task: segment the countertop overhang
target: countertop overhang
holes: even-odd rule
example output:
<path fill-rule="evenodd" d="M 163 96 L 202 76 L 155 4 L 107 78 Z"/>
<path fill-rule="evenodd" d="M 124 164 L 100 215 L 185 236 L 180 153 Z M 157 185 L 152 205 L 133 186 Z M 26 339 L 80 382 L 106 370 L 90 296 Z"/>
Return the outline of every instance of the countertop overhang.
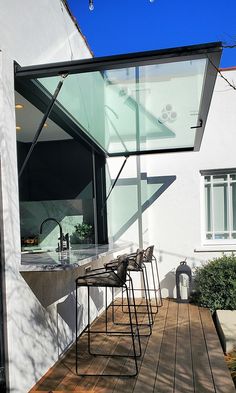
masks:
<path fill-rule="evenodd" d="M 132 247 L 133 243 L 123 242 L 118 243 L 112 243 L 104 245 L 79 245 L 72 249 L 61 252 L 38 250 L 26 253 L 22 253 L 21 260 L 20 272 L 44 272 L 63 271 L 78 268 L 104 257 L 111 255 L 118 252 L 131 252 L 133 251 Z"/>

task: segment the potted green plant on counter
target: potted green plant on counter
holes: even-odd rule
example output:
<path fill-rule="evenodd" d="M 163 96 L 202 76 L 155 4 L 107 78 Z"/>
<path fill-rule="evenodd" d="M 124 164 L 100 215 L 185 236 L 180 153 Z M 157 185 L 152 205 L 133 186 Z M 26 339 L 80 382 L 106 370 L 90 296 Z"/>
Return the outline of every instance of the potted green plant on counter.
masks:
<path fill-rule="evenodd" d="M 83 222 L 73 226 L 75 227 L 75 231 L 73 235 L 74 241 L 72 242 L 76 243 L 76 239 L 78 239 L 77 243 L 90 243 L 92 242 L 93 232 L 93 226 L 90 224 Z"/>

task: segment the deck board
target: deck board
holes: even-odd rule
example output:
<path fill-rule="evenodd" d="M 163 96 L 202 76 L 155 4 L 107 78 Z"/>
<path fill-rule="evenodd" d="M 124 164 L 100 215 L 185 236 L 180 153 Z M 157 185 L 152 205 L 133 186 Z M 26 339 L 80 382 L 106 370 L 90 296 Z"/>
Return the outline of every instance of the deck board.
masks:
<path fill-rule="evenodd" d="M 160 308 L 158 313 L 155 318 L 155 322 L 152 334 L 148 341 L 148 343 L 144 355 L 139 373 L 136 379 L 136 383 L 134 389 L 134 393 L 149 393 L 153 392 L 154 387 L 156 378 L 156 372 L 158 365 L 159 361 L 159 357 L 163 335 L 169 303 L 165 302 L 163 307 Z"/>
<path fill-rule="evenodd" d="M 75 372 L 75 350 L 74 345 L 55 366 L 50 369 L 30 391 L 30 393 L 64 393 L 68 392 L 105 393 L 185 393 L 235 393 L 235 388 L 226 364 L 217 334 L 209 311 L 190 304 L 179 304 L 172 300 L 165 300 L 163 305 L 155 316 L 153 331 L 151 337 L 141 337 L 142 351 L 142 356 L 138 361 L 139 372 L 136 378 L 103 377 L 105 376 L 85 377 L 77 376 Z M 128 369 L 132 368 L 132 360 L 126 358 L 112 359 L 108 357 L 92 356 L 87 353 L 87 338 L 84 334 L 79 341 L 79 352 L 85 369 L 100 374 L 106 371 Z M 98 351 L 128 351 L 131 347 L 130 337 L 118 337 L 102 335 L 93 336 L 94 347 Z M 116 317 L 122 322 L 127 321 L 127 315 L 118 307 Z M 92 328 L 102 328 L 104 319 L 104 315 L 96 320 Z M 144 315 L 139 315 L 140 323 L 147 319 Z"/>
<path fill-rule="evenodd" d="M 178 319 L 177 328 L 176 351 L 175 378 L 175 393 L 183 393 L 181 392 L 189 393 L 193 393 L 194 391 L 193 369 L 192 366 L 192 357 L 191 346 L 185 344 L 190 342 L 190 335 L 189 312 L 189 305 L 183 303 L 178 305 Z"/>
<path fill-rule="evenodd" d="M 154 392 L 163 393 L 174 393 L 175 364 L 176 344 L 177 321 L 178 315 L 178 308 L 174 302 L 169 302 L 165 327 L 163 335 L 163 339 L 160 351 L 159 363 L 158 365 L 156 379 L 155 383 Z"/>
<path fill-rule="evenodd" d="M 206 351 L 205 339 L 202 328 L 199 311 L 197 307 L 191 305 L 189 306 L 190 314 L 190 335 L 191 339 L 190 343 L 192 350 L 192 357 L 193 375 L 195 391 L 196 393 L 198 392 L 215 393 L 215 388 L 212 374 L 209 362 L 207 350 Z"/>
<path fill-rule="evenodd" d="M 227 365 L 223 357 L 223 351 L 222 351 L 218 336 L 214 328 L 214 324 L 210 314 L 206 309 L 203 308 L 198 311 L 200 311 L 200 315 L 202 322 L 203 327 L 204 325 L 204 331 L 209 360 L 214 378 L 216 393 L 235 393 L 235 389 L 232 383 L 230 373 L 228 369 Z"/>
<path fill-rule="evenodd" d="M 130 378 L 126 379 L 113 377 L 111 378 L 103 377 L 101 376 L 97 382 L 94 389 L 94 393 L 100 393 L 109 391 L 109 389 L 113 389 L 113 387 L 118 389 L 118 382 L 125 382 L 125 387 L 128 388 L 135 378 Z M 114 359 L 109 359 L 108 364 L 108 368 L 109 372 L 112 372 L 117 373 L 119 369 L 121 373 L 125 373 L 134 370 L 134 363 L 133 359 L 129 358 L 124 358 L 123 357 L 114 361 Z M 120 349 L 116 353 L 123 354 L 121 353 L 132 354 L 132 344 L 131 337 L 127 336 L 121 336 L 117 341 L 117 349 Z M 122 313 L 121 306 L 118 310 L 118 316 L 115 320 L 123 323 L 127 323 L 127 314 Z M 144 315 L 140 314 L 138 319 L 140 324 L 144 322 Z M 127 325 L 120 328 L 126 331 L 128 331 Z M 121 392 L 125 392 L 122 389 Z"/>

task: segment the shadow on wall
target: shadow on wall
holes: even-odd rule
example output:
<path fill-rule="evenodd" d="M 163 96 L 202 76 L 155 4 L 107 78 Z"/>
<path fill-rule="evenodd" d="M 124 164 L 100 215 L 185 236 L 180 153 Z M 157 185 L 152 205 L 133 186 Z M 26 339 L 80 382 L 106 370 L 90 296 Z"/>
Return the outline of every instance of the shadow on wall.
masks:
<path fill-rule="evenodd" d="M 58 358 L 60 358 L 68 348 L 72 345 L 75 340 L 76 324 L 76 306 L 77 308 L 77 325 L 79 328 L 79 332 L 82 332 L 86 326 L 88 322 L 87 317 L 88 301 L 87 294 L 87 287 L 83 292 L 78 288 L 78 304 L 76 304 L 76 298 L 74 292 L 70 293 L 63 301 L 57 304 L 57 338 Z M 104 300 L 102 291 L 95 287 L 90 289 L 90 320 L 92 320 L 98 316 L 99 312 L 103 309 L 104 305 Z"/>
<path fill-rule="evenodd" d="M 58 301 L 57 308 L 57 313 L 61 320 L 69 327 L 72 332 L 75 332 L 75 312 L 71 314 L 71 310 L 75 310 L 76 305 L 75 294 L 75 281 L 78 276 L 84 273 L 84 267 L 80 267 L 77 269 L 71 269 L 67 271 L 48 271 L 45 275 L 45 272 L 35 274 L 35 272 L 21 272 L 22 276 L 42 306 L 46 309 Z M 104 299 L 102 291 L 95 287 L 90 289 L 90 303 L 94 310 L 95 316 L 104 306 Z M 78 305 L 79 309 L 78 316 L 78 327 L 83 325 L 84 312 L 83 311 L 84 307 L 87 308 L 87 289 L 82 287 L 83 288 L 78 289 Z"/>
<path fill-rule="evenodd" d="M 165 276 L 163 280 L 161 280 L 161 288 L 162 296 L 170 298 L 174 298 L 175 296 L 175 272 L 173 271 L 169 271 Z"/>
<path fill-rule="evenodd" d="M 26 291 L 25 283 L 16 278 L 15 283 L 15 290 L 18 297 L 27 302 L 26 308 L 26 312 L 18 307 L 11 316 L 11 323 L 15 324 L 16 341 L 16 345 L 21 347 L 25 358 L 27 358 L 27 362 L 23 364 L 17 362 L 18 373 L 23 376 L 25 372 L 25 366 L 27 363 L 27 368 L 31 376 L 30 380 L 36 382 L 56 361 L 62 357 L 65 352 L 75 340 L 75 325 L 76 321 L 75 317 L 76 301 L 74 289 L 75 289 L 75 279 L 79 274 L 80 268 L 67 271 L 41 272 L 22 272 L 21 275 L 34 293 L 30 293 L 30 298 L 36 296 L 37 300 L 30 301 L 29 306 L 27 300 L 24 295 Z M 78 320 L 79 332 L 83 330 L 87 323 L 87 290 L 84 288 L 79 288 L 78 295 Z M 97 288 L 91 288 L 91 295 L 90 299 L 91 309 L 91 320 L 98 315 L 104 304 L 104 299 L 102 291 Z M 83 266 L 80 270 L 84 272 Z"/>
<path fill-rule="evenodd" d="M 96 311 L 101 311 L 104 306 L 104 301 L 103 292 L 97 287 L 95 287 L 90 289 L 90 302 L 93 302 L 96 309 Z"/>
<path fill-rule="evenodd" d="M 42 370 L 46 372 L 49 364 L 53 364 L 57 359 L 58 348 L 57 343 L 57 330 L 54 315 L 48 310 L 43 308 L 39 303 L 32 305 L 32 302 L 28 302 L 28 294 L 25 288 L 25 283 L 17 277 L 13 270 L 11 276 L 14 281 L 14 292 L 17 297 L 8 321 L 8 323 L 14 326 L 14 337 L 13 341 L 15 349 L 15 355 L 10 357 L 10 364 L 14 366 L 15 377 L 11 381 L 11 392 L 27 391 L 24 388 L 27 384 L 35 382 L 42 376 Z M 10 296 L 14 296 L 13 292 Z M 13 384 L 17 381 L 17 385 Z M 47 341 L 47 346 L 44 345 Z"/>
<path fill-rule="evenodd" d="M 76 300 L 75 295 L 73 292 L 67 296 L 65 300 L 57 304 L 57 344 L 58 358 L 60 358 L 68 348 L 72 345 L 75 340 L 76 322 Z M 84 314 L 85 316 L 84 307 L 82 304 L 77 304 L 78 316 L 77 326 L 80 326 L 82 331 L 84 327 Z"/>
<path fill-rule="evenodd" d="M 113 236 L 113 240 L 117 241 L 125 232 L 140 216 L 143 213 L 165 192 L 176 179 L 176 176 L 172 175 L 168 176 L 162 176 L 148 177 L 146 173 L 141 173 L 142 206 L 139 208 L 138 204 L 135 205 L 139 183 L 139 179 L 135 178 L 127 178 L 118 180 L 115 187 L 112 192 L 113 202 L 115 204 L 117 215 L 113 221 L 116 225 Z M 129 206 L 130 211 L 127 211 L 127 199 L 133 202 Z M 113 179 L 111 183 L 115 182 Z"/>
<path fill-rule="evenodd" d="M 163 262 L 163 260 L 167 260 L 171 258 L 172 264 L 172 265 L 176 267 L 169 271 L 161 281 L 161 288 L 163 297 L 175 298 L 176 296 L 176 269 L 179 265 L 181 261 L 186 260 L 187 264 L 189 265 L 191 269 L 194 269 L 195 267 L 200 265 L 205 262 L 205 260 L 198 258 L 181 254 L 174 253 L 163 250 L 158 250 L 157 260 L 159 264 Z M 173 256 L 176 261 L 174 265 L 173 260 Z"/>
<path fill-rule="evenodd" d="M 67 296 L 65 300 L 57 304 L 57 315 L 61 317 L 71 330 L 73 332 L 75 332 L 75 322 L 76 320 L 75 315 L 75 311 L 73 314 L 72 310 L 75 310 L 76 306 L 76 301 L 75 297 L 72 293 Z M 82 318 L 83 310 L 79 310 L 79 318 L 81 322 Z M 81 309 L 81 306 L 78 307 Z"/>

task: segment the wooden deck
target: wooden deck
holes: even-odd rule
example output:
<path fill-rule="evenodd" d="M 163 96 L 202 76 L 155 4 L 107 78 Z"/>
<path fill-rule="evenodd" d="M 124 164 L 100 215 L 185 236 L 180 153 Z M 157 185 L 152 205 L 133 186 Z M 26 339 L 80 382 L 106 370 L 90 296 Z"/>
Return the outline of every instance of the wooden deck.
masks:
<path fill-rule="evenodd" d="M 152 335 L 148 337 L 141 337 L 143 356 L 138 360 L 139 366 L 139 372 L 137 377 L 130 378 L 108 377 L 99 376 L 93 377 L 78 377 L 75 372 L 75 349 L 71 348 L 64 357 L 52 368 L 47 373 L 30 391 L 40 393 L 86 392 L 101 393 L 199 393 L 235 393 L 234 385 L 224 359 L 223 353 L 213 324 L 210 312 L 206 309 L 187 304 L 179 304 L 170 300 L 166 300 L 156 316 Z M 132 360 L 125 358 L 93 357 L 89 356 L 86 351 L 86 335 L 79 340 L 79 352 L 84 365 L 84 370 L 100 374 L 111 371 L 128 370 L 132 365 Z M 109 337 L 101 335 L 98 337 L 94 335 L 94 349 L 109 351 L 129 349 L 130 337 Z M 120 320 L 124 321 L 127 316 L 118 309 Z M 102 326 L 103 316 L 96 321 L 96 327 Z M 140 313 L 140 318 L 144 318 Z"/>

